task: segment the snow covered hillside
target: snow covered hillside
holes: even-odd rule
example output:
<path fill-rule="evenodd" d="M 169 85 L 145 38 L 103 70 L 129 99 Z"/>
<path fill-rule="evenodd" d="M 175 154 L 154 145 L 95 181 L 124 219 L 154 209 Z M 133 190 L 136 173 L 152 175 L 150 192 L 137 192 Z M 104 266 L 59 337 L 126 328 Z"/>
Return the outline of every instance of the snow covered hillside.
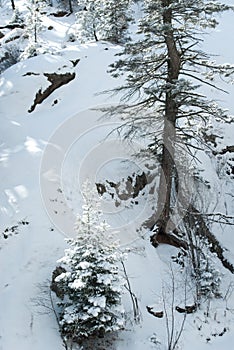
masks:
<path fill-rule="evenodd" d="M 40 34 L 41 54 L 18 62 L 2 72 L 0 76 L 0 123 L 1 127 L 0 142 L 0 267 L 1 271 L 0 286 L 0 350 L 64 350 L 56 318 L 51 307 L 49 287 L 52 274 L 58 259 L 62 257 L 66 246 L 64 237 L 75 237 L 74 226 L 76 214 L 81 211 L 82 203 L 81 185 L 87 178 L 93 183 L 99 183 L 102 194 L 102 204 L 105 217 L 116 233 L 122 248 L 129 252 L 126 267 L 132 290 L 138 301 L 138 315 L 134 321 L 131 298 L 127 290 L 123 299 L 128 318 L 126 329 L 104 341 L 100 339 L 91 349 L 141 350 L 168 349 L 167 343 L 172 331 L 176 334 L 183 330 L 177 347 L 184 350 L 229 349 L 234 341 L 234 283 L 232 274 L 217 262 L 216 269 L 222 272 L 222 298 L 208 300 L 196 313 L 186 314 L 175 311 L 173 307 L 191 303 L 191 286 L 186 287 L 186 279 L 181 271 L 180 265 L 173 262 L 178 254 L 177 248 L 161 244 L 156 250 L 149 242 L 150 233 L 146 230 L 138 231 L 141 225 L 154 211 L 156 203 L 151 190 L 155 180 L 156 169 L 133 156 L 148 140 L 136 140 L 131 143 L 120 141 L 117 131 L 113 132 L 121 123 L 120 117 L 105 119 L 99 107 L 118 104 L 120 97 L 101 93 L 120 85 L 124 78 L 114 79 L 108 72 L 109 67 L 122 47 L 105 41 L 82 43 L 70 40 L 77 29 L 74 15 L 58 17 L 53 15 L 58 9 L 51 7 L 42 16 L 43 29 Z M 219 124 L 213 126 L 213 133 L 219 136 L 215 150 L 223 153 L 217 157 L 201 153 L 199 166 L 201 175 L 210 187 L 207 208 L 230 215 L 234 213 L 233 171 L 234 167 L 234 122 L 221 128 Z M 234 49 L 224 40 L 233 30 L 233 14 L 224 17 L 218 31 L 205 40 L 204 45 L 216 52 L 222 52 L 222 61 L 233 59 Z M 214 224 L 217 236 L 227 250 L 224 255 L 234 264 L 234 249 L 233 226 Z M 148 184 L 138 190 L 135 199 L 127 195 L 124 180 L 131 176 L 134 185 L 143 172 L 149 175 Z M 10 3 L 2 1 L 6 5 L 0 9 L 0 23 L 3 28 L 12 18 Z M 20 29 L 0 29 L 3 34 L 0 50 Z M 234 115 L 233 87 L 229 87 L 231 92 L 223 102 Z M 18 8 L 26 12 L 25 0 L 16 1 Z M 113 183 L 118 183 L 119 195 L 111 193 Z M 157 317 L 152 313 L 164 311 L 164 318 Z M 207 93 L 220 99 L 211 89 Z M 18 45 L 26 46 L 24 40 Z M 103 192 L 103 183 L 108 190 Z"/>

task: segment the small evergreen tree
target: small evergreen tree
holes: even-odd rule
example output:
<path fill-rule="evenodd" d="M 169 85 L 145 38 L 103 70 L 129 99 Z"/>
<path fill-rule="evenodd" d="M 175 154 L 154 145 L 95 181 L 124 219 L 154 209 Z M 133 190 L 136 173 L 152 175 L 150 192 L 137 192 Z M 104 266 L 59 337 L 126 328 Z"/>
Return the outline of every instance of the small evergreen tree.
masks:
<path fill-rule="evenodd" d="M 0 57 L 0 73 L 1 73 L 8 68 L 20 61 L 20 54 L 21 54 L 20 50 L 19 45 L 15 44 L 10 42 L 9 44 L 3 45 L 2 46 Z"/>
<path fill-rule="evenodd" d="M 129 40 L 128 33 L 128 25 L 131 20 L 129 13 L 129 0 L 107 0 L 103 2 L 103 9 L 102 24 L 103 28 L 102 39 L 109 41 L 116 44 L 120 44 L 125 42 Z"/>
<path fill-rule="evenodd" d="M 77 23 L 79 27 L 77 35 L 81 42 L 90 41 L 94 41 L 92 40 L 98 41 L 99 39 L 100 24 L 102 19 L 101 16 L 101 0 L 90 0 L 86 1 L 82 1 L 80 5 L 81 6 L 81 10 L 76 13 L 77 21 Z"/>
<path fill-rule="evenodd" d="M 42 27 L 41 22 L 41 18 L 40 11 L 44 5 L 44 2 L 37 0 L 30 0 L 29 3 L 28 7 L 29 13 L 27 17 L 27 30 L 29 35 L 29 39 L 34 42 L 35 45 L 38 41 L 38 32 L 41 28 Z"/>
<path fill-rule="evenodd" d="M 203 297 L 210 299 L 211 298 L 216 298 L 221 297 L 220 287 L 221 281 L 221 275 L 218 269 L 216 268 L 214 263 L 213 263 L 211 254 L 208 251 L 207 254 L 203 254 L 200 259 L 199 269 L 196 272 L 195 278 L 198 298 Z"/>
<path fill-rule="evenodd" d="M 60 305 L 61 309 L 60 322 L 62 335 L 68 340 L 76 342 L 93 335 L 102 336 L 106 333 L 122 329 L 124 325 L 123 312 L 121 306 L 121 291 L 123 283 L 122 279 L 119 273 L 118 263 L 122 256 L 118 251 L 116 245 L 110 243 L 107 234 L 109 227 L 101 218 L 102 214 L 99 202 L 94 191 L 89 189 L 89 183 L 84 184 L 84 197 L 83 214 L 77 217 L 76 228 L 77 238 L 68 240 L 69 248 L 65 250 L 65 256 L 59 260 L 66 272 L 61 273 L 55 280 L 55 281 L 65 296 Z"/>
<path fill-rule="evenodd" d="M 79 4 L 80 1 L 78 0 L 57 0 L 58 7 L 61 9 L 62 8 L 66 10 L 69 10 L 70 13 L 73 13 L 75 9 Z"/>
<path fill-rule="evenodd" d="M 77 22 L 80 27 L 80 29 L 78 33 L 78 37 L 83 41 L 88 40 L 105 40 L 109 41 L 113 43 L 122 43 L 128 40 L 127 34 L 128 26 L 129 22 L 131 19 L 129 15 L 129 0 L 121 0 L 117 1 L 113 0 L 87 0 L 79 3 L 82 10 L 77 13 Z"/>
<path fill-rule="evenodd" d="M 191 275 L 194 282 L 195 283 L 196 297 L 198 304 L 202 298 L 210 299 L 213 298 L 217 298 L 221 297 L 221 274 L 217 267 L 216 255 L 210 252 L 209 243 L 203 237 L 199 237 L 197 233 L 195 246 L 191 249 L 187 257 L 190 261 L 189 265 L 191 269 L 192 267 Z"/>
<path fill-rule="evenodd" d="M 41 11 L 45 5 L 45 1 L 35 0 L 29 0 L 28 7 L 28 14 L 26 18 L 26 33 L 28 36 L 28 44 L 25 49 L 22 55 L 21 54 L 21 59 L 24 59 L 35 56 L 38 54 L 38 49 L 40 46 L 38 42 L 38 34 L 42 27 L 41 15 Z"/>
<path fill-rule="evenodd" d="M 20 24 L 24 23 L 24 19 L 22 13 L 18 10 L 20 9 L 16 8 L 15 9 L 12 16 L 10 23 L 13 24 Z"/>

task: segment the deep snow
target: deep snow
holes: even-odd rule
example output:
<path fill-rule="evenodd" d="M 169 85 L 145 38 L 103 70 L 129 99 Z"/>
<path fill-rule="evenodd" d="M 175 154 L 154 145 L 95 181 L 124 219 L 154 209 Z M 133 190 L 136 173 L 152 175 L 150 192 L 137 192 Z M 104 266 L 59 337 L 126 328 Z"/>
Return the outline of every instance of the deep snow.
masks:
<path fill-rule="evenodd" d="M 118 102 L 119 96 L 109 97 L 98 93 L 118 85 L 120 81 L 114 80 L 107 72 L 109 64 L 115 59 L 115 54 L 122 49 L 105 42 L 84 44 L 66 42 L 67 34 L 73 31 L 73 16 L 57 18 L 43 16 L 45 26 L 53 25 L 53 31 L 44 30 L 41 35 L 42 45 L 51 52 L 20 62 L 7 70 L 0 76 L 0 113 L 1 125 L 0 148 L 1 176 L 0 208 L 1 232 L 18 225 L 17 235 L 14 231 L 6 238 L 0 237 L 0 264 L 1 268 L 0 301 L 0 350 L 20 350 L 63 349 L 54 314 L 37 304 L 46 303 L 47 294 L 42 293 L 48 286 L 51 274 L 66 245 L 64 241 L 65 236 L 73 235 L 74 215 L 80 210 L 82 203 L 80 185 L 87 176 L 93 181 L 107 178 L 113 181 L 141 169 L 145 169 L 143 164 L 131 157 L 132 151 L 145 141 L 138 141 L 131 147 L 119 141 L 116 135 L 106 136 L 120 121 L 100 119 L 100 111 L 92 111 L 98 106 Z M 150 245 L 147 231 L 143 238 L 136 231 L 139 223 L 150 213 L 152 205 L 151 198 L 146 195 L 138 198 L 138 205 L 133 205 L 129 202 L 124 203 L 118 208 L 110 202 L 109 198 L 103 203 L 109 223 L 121 232 L 117 235 L 123 246 L 131 250 L 126 265 L 132 288 L 138 298 L 141 315 L 141 323 L 128 322 L 126 330 L 119 334 L 114 344 L 116 350 L 135 350 L 166 349 L 167 340 L 165 318 L 158 319 L 147 313 L 146 306 L 154 306 L 157 311 L 162 311 L 162 287 L 169 309 L 171 299 L 170 256 L 176 253 L 176 249 L 161 245 L 157 250 Z M 234 340 L 233 322 L 234 298 L 233 292 L 227 301 L 211 301 L 209 315 L 204 314 L 206 306 L 194 315 L 188 315 L 180 344 L 181 349 L 229 349 Z M 233 213 L 233 184 L 231 180 L 220 180 L 215 173 L 216 164 L 206 156 L 200 156 L 203 176 L 211 185 L 210 204 L 217 202 L 221 211 L 226 207 L 229 214 Z M 222 52 L 222 60 L 232 60 L 234 51 L 224 40 L 234 30 L 232 15 L 225 15 L 218 31 L 207 38 L 205 45 L 215 51 Z M 28 112 L 38 90 L 49 86 L 44 73 L 75 72 L 76 76 L 74 80 L 58 89 L 32 112 Z M 228 255 L 233 260 L 233 231 L 230 227 L 225 229 L 217 225 L 217 235 L 229 250 Z M 220 146 L 233 143 L 234 128 L 232 123 L 222 131 L 224 136 Z M 224 295 L 233 277 L 224 270 L 223 289 Z M 132 320 L 131 302 L 127 292 L 124 296 L 124 304 Z M 6 24 L 12 13 L 10 9 L 0 14 L 0 22 Z M 177 287 L 176 303 L 184 303 L 183 288 Z M 234 102 L 231 94 L 224 98 L 230 110 L 234 113 Z M 173 264 L 177 284 L 184 283 L 178 267 Z M 176 327 L 178 331 L 184 315 L 176 313 Z M 28 225 L 17 224 L 22 220 L 28 220 Z M 71 61 L 78 59 L 79 63 L 74 67 Z M 218 188 L 221 194 L 217 198 Z M 219 335 L 226 328 L 224 335 Z"/>

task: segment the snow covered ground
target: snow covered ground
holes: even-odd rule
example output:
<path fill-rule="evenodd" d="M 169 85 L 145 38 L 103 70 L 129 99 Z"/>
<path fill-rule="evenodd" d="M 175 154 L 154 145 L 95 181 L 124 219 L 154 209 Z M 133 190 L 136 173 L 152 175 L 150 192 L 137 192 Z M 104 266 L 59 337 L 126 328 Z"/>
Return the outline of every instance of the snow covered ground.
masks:
<path fill-rule="evenodd" d="M 130 173 L 145 170 L 145 166 L 130 155 L 145 141 L 139 141 L 131 146 L 121 143 L 115 133 L 105 138 L 113 128 L 119 125 L 119 121 L 100 119 L 101 113 L 92 108 L 118 102 L 119 97 L 97 94 L 120 84 L 107 73 L 108 65 L 115 59 L 115 55 L 122 48 L 103 42 L 82 45 L 67 41 L 68 33 L 73 33 L 73 16 L 59 18 L 43 16 L 45 27 L 52 26 L 54 30 L 44 30 L 41 35 L 42 45 L 51 52 L 18 63 L 5 71 L 0 77 L 0 115 L 1 125 L 0 148 L 0 221 L 1 225 L 0 248 L 0 350 L 58 350 L 63 348 L 55 317 L 48 309 L 41 307 L 49 296 L 44 292 L 48 287 L 52 272 L 65 247 L 64 237 L 73 235 L 74 215 L 80 210 L 82 202 L 80 186 L 85 178 L 95 181 L 120 179 Z M 119 334 L 113 345 L 116 350 L 134 350 L 167 349 L 167 335 L 165 318 L 156 318 L 146 310 L 146 306 L 154 306 L 157 311 L 163 310 L 162 287 L 168 309 L 170 309 L 172 283 L 169 263 L 171 255 L 176 254 L 176 249 L 161 245 L 157 250 L 150 245 L 147 234 L 141 239 L 135 230 L 151 211 L 152 203 L 147 194 L 138 198 L 138 204 L 127 202 L 118 208 L 107 198 L 103 204 L 109 224 L 120 231 L 119 237 L 123 246 L 131 248 L 126 265 L 132 288 L 138 299 L 141 318 L 140 323 L 128 322 L 126 330 Z M 232 276 L 227 272 L 223 278 L 223 294 L 227 293 L 230 285 L 230 293 L 225 300 L 212 301 L 207 312 L 206 306 L 195 314 L 188 315 L 179 345 L 180 349 L 229 349 L 234 341 L 233 321 L 234 299 Z M 225 200 L 229 214 L 233 211 L 233 183 L 229 180 L 221 181 L 214 173 L 215 165 L 206 158 L 201 166 L 205 168 L 204 176 L 212 185 L 214 195 L 219 187 L 224 202 L 220 203 L 220 211 Z M 215 51 L 222 52 L 222 59 L 232 60 L 234 52 L 223 38 L 229 35 L 231 26 L 233 32 L 233 17 L 227 14 L 217 33 L 207 39 L 206 45 Z M 44 73 L 75 74 L 75 78 L 56 90 L 32 111 L 28 112 L 40 88 L 43 92 L 50 84 Z M 218 236 L 229 250 L 228 255 L 233 260 L 233 229 L 216 228 Z M 224 145 L 233 145 L 234 128 L 232 123 L 224 131 Z M 131 301 L 127 292 L 123 301 L 132 320 Z M 10 9 L 0 15 L 0 22 L 6 24 L 12 13 Z M 176 284 L 183 280 L 177 265 L 173 264 Z M 183 315 L 175 313 L 175 330 L 179 331 Z M 225 99 L 233 113 L 234 103 L 231 95 Z M 177 304 L 184 302 L 184 295 L 175 295 Z M 217 47 L 217 40 L 222 47 Z"/>

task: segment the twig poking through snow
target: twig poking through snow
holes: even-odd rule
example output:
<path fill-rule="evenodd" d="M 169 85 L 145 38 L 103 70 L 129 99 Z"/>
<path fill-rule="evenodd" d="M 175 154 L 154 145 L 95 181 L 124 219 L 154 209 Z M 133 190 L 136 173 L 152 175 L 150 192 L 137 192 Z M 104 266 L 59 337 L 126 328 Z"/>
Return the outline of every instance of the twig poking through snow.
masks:
<path fill-rule="evenodd" d="M 132 302 L 133 308 L 134 320 L 136 323 L 140 323 L 141 319 L 142 319 L 141 314 L 139 307 L 138 300 L 136 296 L 133 292 L 131 288 L 130 282 L 127 273 L 126 268 L 123 261 L 121 261 L 121 265 L 122 264 L 125 277 L 127 284 L 126 288 L 128 291 L 130 295 Z"/>

